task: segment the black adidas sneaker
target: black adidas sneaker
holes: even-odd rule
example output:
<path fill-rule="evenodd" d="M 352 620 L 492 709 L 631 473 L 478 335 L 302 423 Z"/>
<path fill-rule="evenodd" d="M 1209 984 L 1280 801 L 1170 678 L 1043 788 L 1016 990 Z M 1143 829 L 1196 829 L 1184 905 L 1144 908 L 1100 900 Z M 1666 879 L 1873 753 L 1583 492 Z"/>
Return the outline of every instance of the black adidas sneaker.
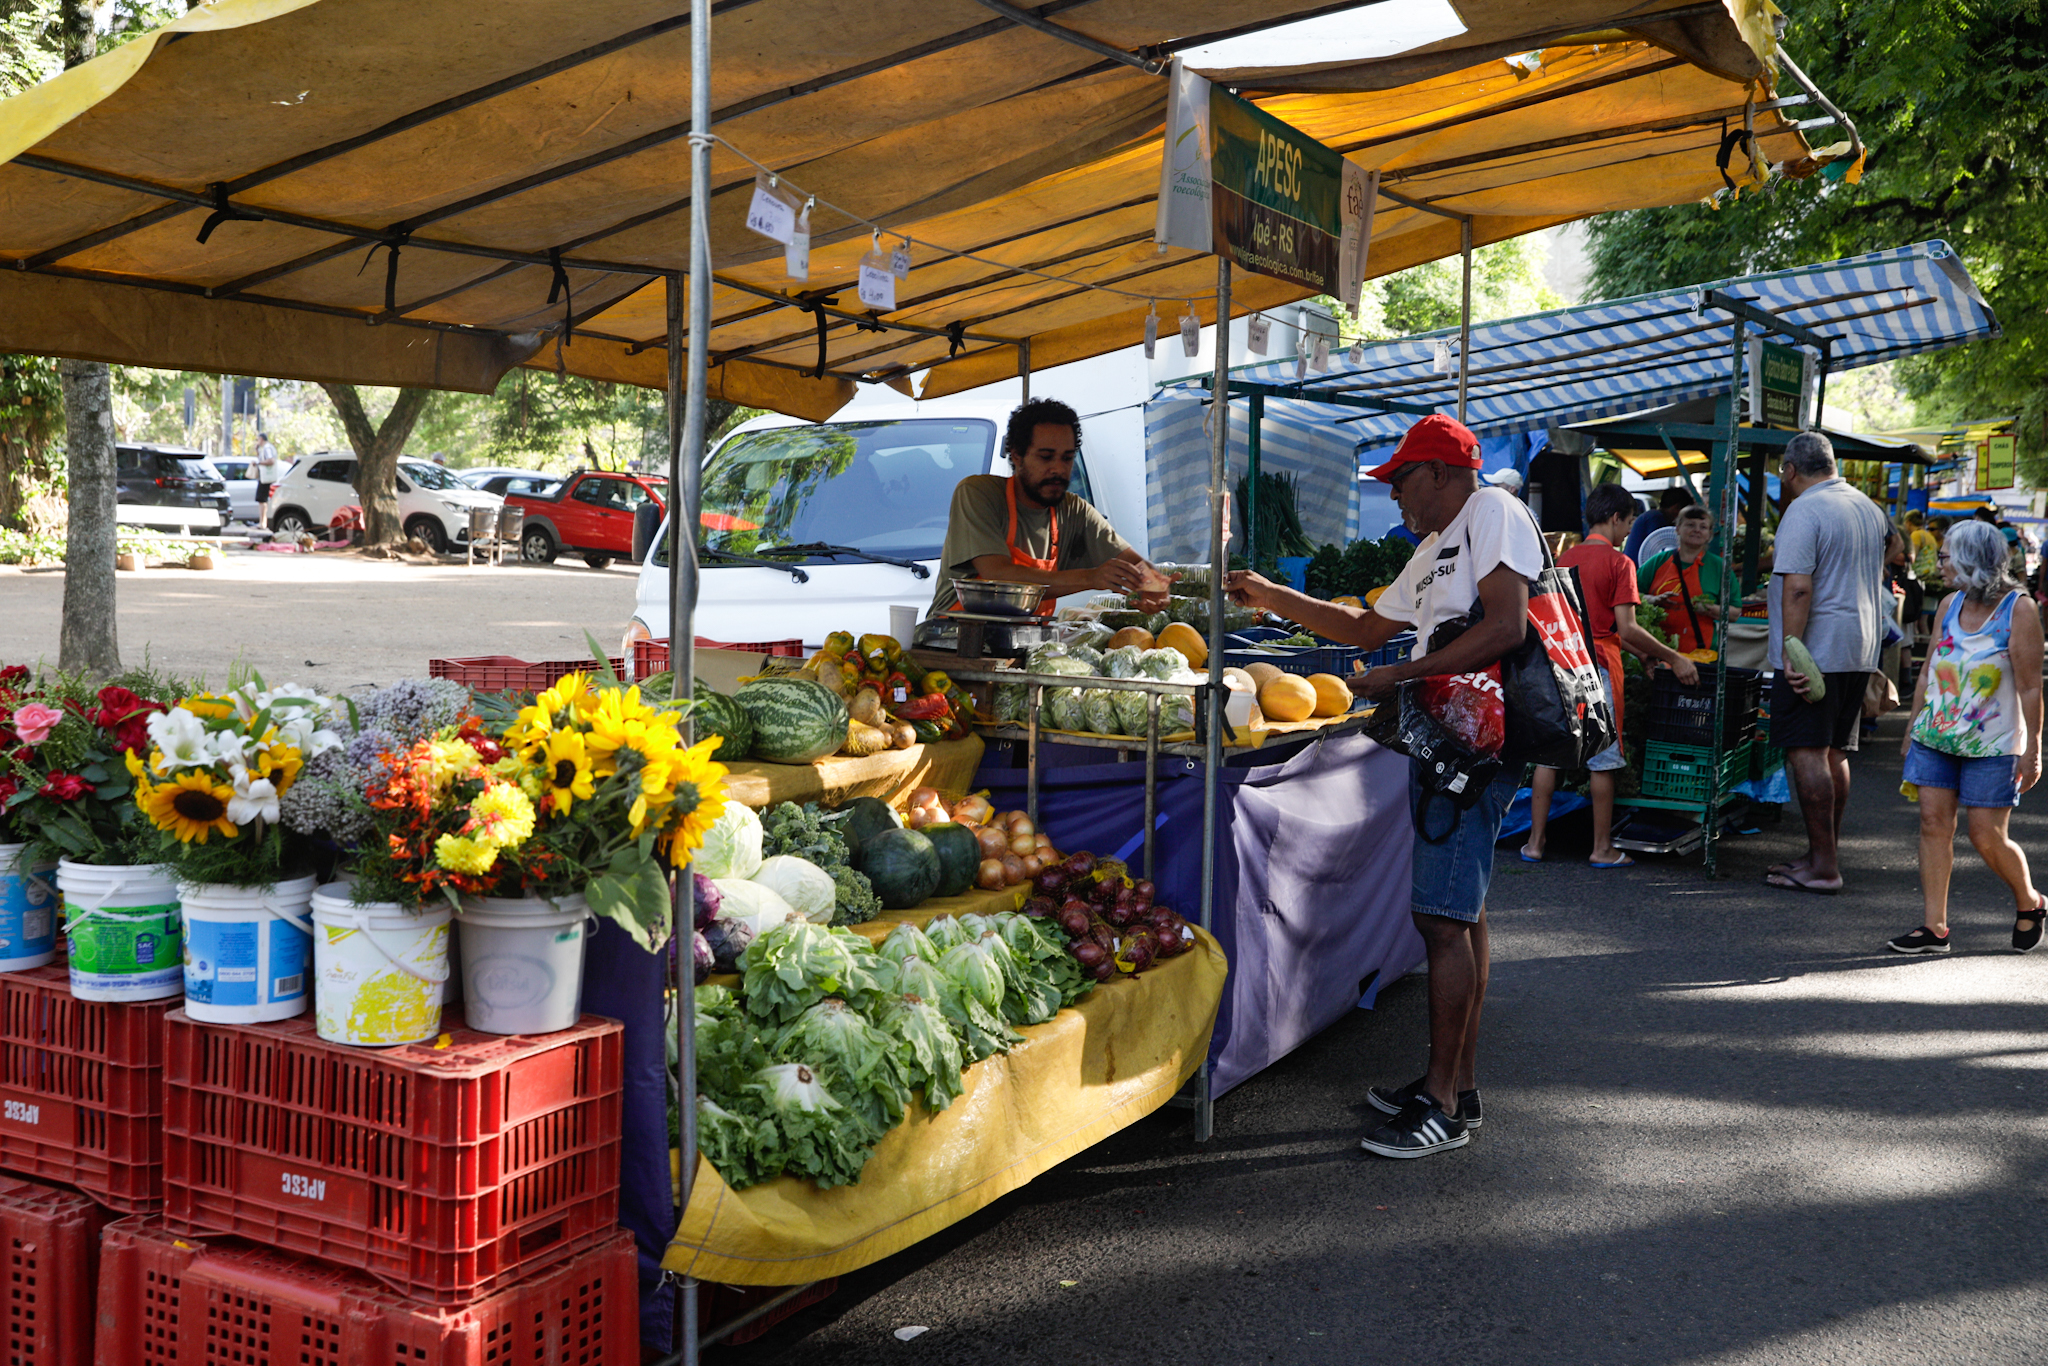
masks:
<path fill-rule="evenodd" d="M 1361 1149 L 1386 1157 L 1400 1159 L 1418 1158 L 1440 1151 L 1466 1146 L 1470 1138 L 1467 1123 L 1445 1114 L 1434 1099 L 1426 1093 L 1418 1093 L 1412 1103 L 1399 1114 L 1361 1140 Z"/>
<path fill-rule="evenodd" d="M 1423 1090 L 1427 1080 L 1426 1075 L 1398 1088 L 1370 1087 L 1367 1094 L 1367 1102 L 1384 1114 L 1399 1115 Z M 1475 1130 L 1484 1123 L 1479 1091 L 1475 1088 L 1459 1092 L 1456 1116 L 1469 1130 Z"/>

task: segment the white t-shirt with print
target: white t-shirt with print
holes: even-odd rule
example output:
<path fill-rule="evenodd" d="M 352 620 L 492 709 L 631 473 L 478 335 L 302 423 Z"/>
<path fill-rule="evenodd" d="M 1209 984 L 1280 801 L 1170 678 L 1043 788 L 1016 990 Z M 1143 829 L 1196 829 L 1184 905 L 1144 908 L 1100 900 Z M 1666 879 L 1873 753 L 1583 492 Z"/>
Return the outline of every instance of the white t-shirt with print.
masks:
<path fill-rule="evenodd" d="M 1381 596 L 1373 609 L 1377 614 L 1416 627 L 1417 637 L 1410 659 L 1424 658 L 1429 637 L 1438 625 L 1468 613 L 1477 599 L 1479 582 L 1503 563 L 1533 583 L 1546 565 L 1545 549 L 1532 515 L 1518 499 L 1503 489 L 1484 486 L 1474 493 L 1447 527 L 1423 539 L 1395 582 Z"/>

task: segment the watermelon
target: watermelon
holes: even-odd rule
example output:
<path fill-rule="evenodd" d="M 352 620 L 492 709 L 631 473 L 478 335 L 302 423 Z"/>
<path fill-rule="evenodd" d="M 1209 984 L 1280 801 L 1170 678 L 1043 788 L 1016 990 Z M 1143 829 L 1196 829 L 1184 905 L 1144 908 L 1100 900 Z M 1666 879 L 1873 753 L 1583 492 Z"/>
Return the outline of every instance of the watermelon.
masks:
<path fill-rule="evenodd" d="M 862 852 L 868 840 L 887 830 L 899 828 L 902 824 L 886 801 L 873 797 L 856 797 L 843 804 L 840 809 L 847 817 L 838 827 L 848 842 L 851 864 L 856 868 L 862 867 Z"/>
<path fill-rule="evenodd" d="M 937 850 L 925 834 L 905 827 L 879 832 L 865 844 L 862 870 L 886 909 L 901 910 L 914 908 L 935 893 L 941 882 L 942 867 Z"/>
<path fill-rule="evenodd" d="M 972 830 L 958 823 L 943 822 L 927 826 L 922 832 L 937 851 L 941 866 L 941 878 L 937 896 L 958 896 L 973 886 L 982 857 L 977 838 Z"/>
<path fill-rule="evenodd" d="M 807 764 L 836 752 L 846 743 L 850 718 L 843 699 L 817 682 L 793 676 L 763 677 L 742 685 L 732 697 L 753 726 L 752 755 L 768 762 Z"/>
<path fill-rule="evenodd" d="M 754 729 L 748 715 L 733 698 L 709 688 L 699 679 L 695 689 L 696 710 L 693 715 L 694 734 L 700 740 L 716 734 L 722 741 L 711 757 L 722 762 L 747 759 L 752 745 Z"/>

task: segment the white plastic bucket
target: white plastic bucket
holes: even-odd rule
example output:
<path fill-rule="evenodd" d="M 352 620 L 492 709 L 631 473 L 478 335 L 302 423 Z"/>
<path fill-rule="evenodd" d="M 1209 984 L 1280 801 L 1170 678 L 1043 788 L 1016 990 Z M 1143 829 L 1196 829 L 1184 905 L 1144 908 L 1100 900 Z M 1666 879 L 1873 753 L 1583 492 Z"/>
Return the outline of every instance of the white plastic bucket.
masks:
<path fill-rule="evenodd" d="M 183 990 L 182 922 L 176 880 L 164 865 L 95 866 L 61 860 L 57 882 L 63 893 L 72 995 L 80 999 L 105 1002 L 133 1002 L 177 997 Z"/>
<path fill-rule="evenodd" d="M 354 904 L 347 885 L 333 884 L 314 891 L 311 901 L 313 923 L 316 1030 L 321 1038 L 350 1045 L 382 1047 L 432 1039 L 440 1030 L 440 997 L 448 969 L 447 950 L 451 912 L 447 907 L 413 909 L 394 903 Z"/>
<path fill-rule="evenodd" d="M 313 928 L 306 916 L 317 879 L 309 876 L 279 883 L 270 890 L 206 884 L 179 884 L 185 927 L 184 965 L 185 1011 L 190 1018 L 207 1023 L 250 1023 L 287 1019 L 302 1013 L 308 1005 Z"/>
<path fill-rule="evenodd" d="M 464 1008 L 466 1024 L 474 1030 L 504 1035 L 540 1034 L 571 1028 L 579 1017 L 587 903 L 581 895 L 569 895 L 554 903 L 543 899 L 464 898 L 456 917 L 463 938 Z"/>
<path fill-rule="evenodd" d="M 49 875 L 56 865 L 47 863 L 25 868 L 21 860 L 26 844 L 0 844 L 0 972 L 21 971 L 49 964 L 55 953 L 57 896 Z"/>

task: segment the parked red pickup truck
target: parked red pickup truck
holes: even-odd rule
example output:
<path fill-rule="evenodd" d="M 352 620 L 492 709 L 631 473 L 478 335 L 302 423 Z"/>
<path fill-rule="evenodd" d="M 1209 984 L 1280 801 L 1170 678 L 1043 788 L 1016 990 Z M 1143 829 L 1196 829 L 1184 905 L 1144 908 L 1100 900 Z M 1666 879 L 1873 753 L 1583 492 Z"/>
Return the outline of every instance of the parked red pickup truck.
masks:
<path fill-rule="evenodd" d="M 631 558 L 636 510 L 650 500 L 665 511 L 669 480 L 662 477 L 585 470 L 569 476 L 543 493 L 505 493 L 505 503 L 525 510 L 521 549 L 524 561 L 550 564 L 562 553 L 579 553 L 591 567 L 603 570 L 615 560 Z"/>

